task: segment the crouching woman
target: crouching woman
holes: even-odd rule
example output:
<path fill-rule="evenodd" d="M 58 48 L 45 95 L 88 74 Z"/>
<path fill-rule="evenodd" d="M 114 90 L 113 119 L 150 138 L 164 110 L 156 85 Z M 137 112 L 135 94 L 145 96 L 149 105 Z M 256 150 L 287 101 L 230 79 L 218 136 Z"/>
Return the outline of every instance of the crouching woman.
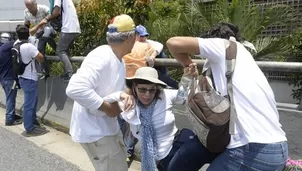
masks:
<path fill-rule="evenodd" d="M 138 138 L 142 146 L 142 171 L 155 171 L 156 167 L 160 171 L 198 171 L 204 164 L 210 162 L 204 160 L 205 158 L 210 159 L 214 159 L 216 155 L 204 157 L 203 154 L 209 154 L 191 130 L 187 129 L 178 130 L 175 125 L 175 118 L 172 112 L 172 103 L 176 97 L 177 93 L 177 90 L 164 89 L 167 85 L 158 79 L 158 75 L 156 70 L 150 67 L 141 67 L 136 72 L 134 76 L 126 79 L 126 84 L 135 98 L 136 104 L 135 108 L 121 114 L 123 119 L 130 124 L 131 131 L 136 138 Z"/>

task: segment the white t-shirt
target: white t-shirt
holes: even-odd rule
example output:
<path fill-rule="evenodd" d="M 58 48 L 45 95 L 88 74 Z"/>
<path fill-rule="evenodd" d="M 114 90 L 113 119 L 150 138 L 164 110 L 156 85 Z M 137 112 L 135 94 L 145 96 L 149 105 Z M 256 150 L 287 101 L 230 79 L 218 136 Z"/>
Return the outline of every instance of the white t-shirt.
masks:
<path fill-rule="evenodd" d="M 172 112 L 172 103 L 175 98 L 177 94 L 177 90 L 173 90 L 165 89 L 161 95 L 161 99 L 158 99 L 155 105 L 154 110 L 152 117 L 152 122 L 156 133 L 157 149 L 157 153 L 158 157 L 157 160 L 160 160 L 166 157 L 170 152 L 173 146 L 174 137 L 177 130 L 175 123 L 175 118 Z M 130 128 L 133 135 L 141 141 L 141 123 L 139 117 L 139 109 L 136 105 L 136 108 L 128 112 L 122 112 L 121 115 L 124 120 L 130 124 Z"/>
<path fill-rule="evenodd" d="M 62 27 L 61 32 L 66 33 L 80 33 L 80 26 L 78 18 L 76 11 L 76 9 L 72 1 L 73 0 L 63 0 L 63 3 L 62 5 L 61 2 L 62 0 L 55 0 L 54 5 L 54 6 L 63 7 L 62 16 Z"/>
<path fill-rule="evenodd" d="M 72 137 L 73 141 L 81 143 L 89 143 L 94 142 L 106 136 L 118 135 L 119 130 L 119 126 L 116 118 L 111 118 L 101 111 L 96 112 L 103 102 L 105 97 L 116 92 L 125 90 L 125 78 L 126 72 L 124 60 L 120 61 L 115 55 L 109 45 L 103 45 L 90 52 L 84 60 L 79 70 L 74 74 L 69 82 L 66 93 L 74 102 L 70 126 L 70 134 Z M 117 95 L 118 99 L 119 95 Z"/>
<path fill-rule="evenodd" d="M 148 39 L 146 40 L 147 42 L 148 43 L 156 50 L 159 55 L 163 49 L 163 44 L 159 42 Z"/>
<path fill-rule="evenodd" d="M 30 62 L 31 63 L 27 65 L 24 72 L 20 77 L 33 80 L 36 81 L 38 80 L 38 77 L 35 65 L 35 58 L 38 54 L 39 52 L 38 50 L 33 44 L 29 43 L 25 43 L 20 46 L 20 52 L 22 61 L 26 64 Z M 14 44 L 20 42 L 18 39 Z"/>
<path fill-rule="evenodd" d="M 286 141 L 287 139 L 279 121 L 279 114 L 276 106 L 276 102 L 274 98 L 274 94 L 266 78 L 256 63 L 253 57 L 243 45 L 237 42 L 237 52 L 235 69 L 232 77 L 234 103 L 237 114 L 235 122 L 235 135 L 231 135 L 231 140 L 228 148 L 240 147 L 249 143 L 272 143 Z M 207 64 L 211 67 L 216 88 L 222 95 L 227 95 L 227 81 L 225 75 L 226 68 L 225 67 L 225 50 L 229 44 L 229 41 L 224 39 L 216 38 L 207 39 L 197 38 L 199 43 L 200 53 L 201 57 L 207 58 Z"/>

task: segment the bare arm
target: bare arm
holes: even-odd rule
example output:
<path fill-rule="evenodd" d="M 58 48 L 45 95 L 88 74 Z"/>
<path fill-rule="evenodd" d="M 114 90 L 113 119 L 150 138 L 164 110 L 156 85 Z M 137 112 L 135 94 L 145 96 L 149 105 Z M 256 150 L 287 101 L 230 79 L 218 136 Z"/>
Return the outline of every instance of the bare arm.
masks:
<path fill-rule="evenodd" d="M 30 31 L 30 35 L 34 35 L 40 28 L 44 26 L 44 24 L 43 23 L 39 23 L 39 24 L 31 28 L 30 27 L 29 33 Z"/>
<path fill-rule="evenodd" d="M 100 110 L 106 113 L 106 115 L 113 118 L 118 116 L 122 111 L 120 108 L 120 105 L 119 107 L 118 102 L 108 103 L 110 102 L 104 101 L 103 102 L 101 105 L 98 109 L 99 110 Z"/>
<path fill-rule="evenodd" d="M 59 6 L 55 6 L 53 10 L 51 15 L 49 15 L 45 18 L 48 22 L 54 19 L 60 15 L 61 8 Z"/>
<path fill-rule="evenodd" d="M 40 61 L 40 63 L 44 61 L 44 56 L 39 52 L 35 58 L 39 63 Z"/>
<path fill-rule="evenodd" d="M 176 59 L 182 66 L 187 67 L 192 63 L 193 63 L 189 54 L 193 55 L 197 55 L 200 53 L 199 44 L 197 38 L 193 37 L 171 37 L 166 43 L 167 46 L 172 56 L 176 58 Z"/>

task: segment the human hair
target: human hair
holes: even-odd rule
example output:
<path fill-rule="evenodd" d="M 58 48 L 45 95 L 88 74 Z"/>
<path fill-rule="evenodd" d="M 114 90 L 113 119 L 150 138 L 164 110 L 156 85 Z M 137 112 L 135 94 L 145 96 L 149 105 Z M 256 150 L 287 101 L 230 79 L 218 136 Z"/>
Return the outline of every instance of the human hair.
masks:
<path fill-rule="evenodd" d="M 19 40 L 28 40 L 30 34 L 29 33 L 29 28 L 27 26 L 23 25 L 17 25 L 16 30 L 17 36 Z"/>
<path fill-rule="evenodd" d="M 161 99 L 160 95 L 163 90 L 163 87 L 161 86 L 146 80 L 138 79 L 134 79 L 132 83 L 132 87 L 131 89 L 132 93 L 135 98 L 138 98 L 137 94 L 135 90 L 135 86 L 138 84 L 155 84 L 157 89 L 157 90 L 154 97 L 157 99 Z"/>
<path fill-rule="evenodd" d="M 205 33 L 200 36 L 202 38 L 221 38 L 229 40 L 231 38 L 229 37 L 234 37 L 239 42 L 243 42 L 244 40 L 244 39 L 241 35 L 239 29 L 239 27 L 233 24 L 229 23 L 222 22 L 213 26 L 209 31 Z"/>
<path fill-rule="evenodd" d="M 112 32 L 114 33 L 107 32 L 106 35 L 106 39 L 109 45 L 110 44 L 120 44 L 122 43 L 129 38 L 133 36 L 135 36 L 135 31 L 133 30 L 134 31 L 122 32 Z"/>
<path fill-rule="evenodd" d="M 36 0 L 24 0 L 25 4 L 27 2 L 31 2 L 33 4 L 37 4 Z"/>

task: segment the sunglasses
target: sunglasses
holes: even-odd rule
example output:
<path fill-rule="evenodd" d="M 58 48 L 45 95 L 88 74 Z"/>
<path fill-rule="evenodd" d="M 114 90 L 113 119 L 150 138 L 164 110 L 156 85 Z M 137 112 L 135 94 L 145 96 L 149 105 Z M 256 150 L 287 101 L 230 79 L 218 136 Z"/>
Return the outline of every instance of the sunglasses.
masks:
<path fill-rule="evenodd" d="M 137 88 L 139 92 L 140 93 L 144 94 L 148 92 L 148 90 L 150 94 L 155 94 L 157 91 L 157 89 L 153 89 L 141 88 L 137 87 Z"/>

